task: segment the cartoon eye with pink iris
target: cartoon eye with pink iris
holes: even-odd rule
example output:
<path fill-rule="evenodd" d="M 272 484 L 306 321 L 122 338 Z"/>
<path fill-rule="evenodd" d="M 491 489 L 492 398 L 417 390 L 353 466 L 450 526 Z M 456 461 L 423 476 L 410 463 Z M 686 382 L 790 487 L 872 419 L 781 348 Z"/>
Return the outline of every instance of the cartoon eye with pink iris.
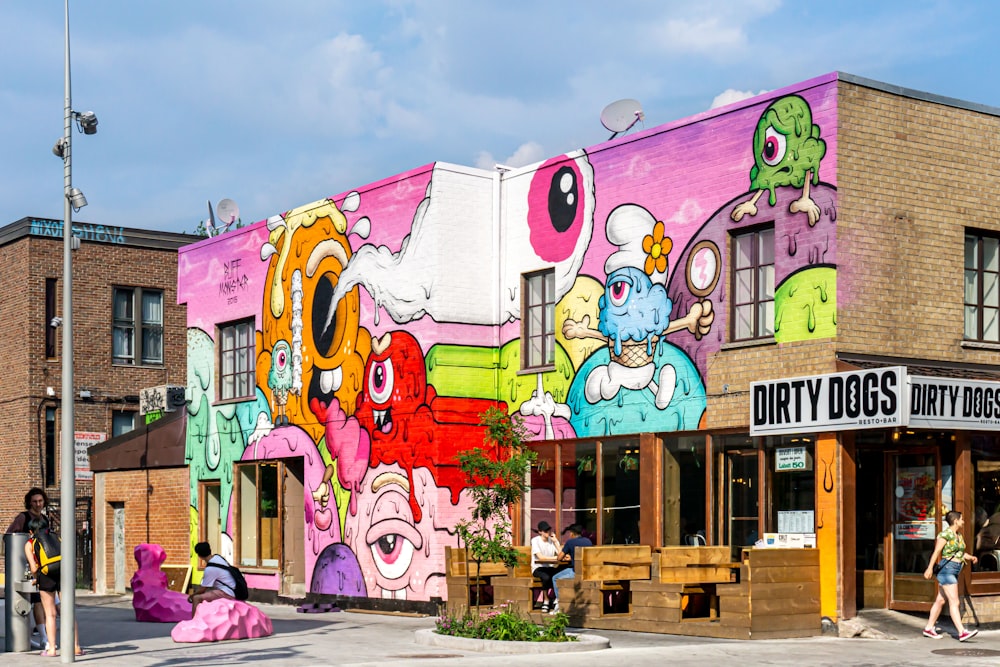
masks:
<path fill-rule="evenodd" d="M 390 580 L 399 579 L 408 571 L 415 551 L 422 547 L 422 536 L 412 524 L 400 518 L 389 518 L 372 525 L 366 535 L 366 541 L 371 551 L 375 565 L 381 575 Z"/>
<path fill-rule="evenodd" d="M 611 282 L 607 288 L 608 295 L 611 305 L 615 307 L 622 307 L 626 302 L 631 292 L 631 283 L 622 277 Z"/>
<path fill-rule="evenodd" d="M 761 158 L 764 163 L 770 166 L 774 166 L 781 162 L 786 153 L 786 145 L 787 139 L 785 135 L 777 131 L 772 125 L 765 130 L 763 146 L 761 152 Z"/>
<path fill-rule="evenodd" d="M 372 364 L 368 379 L 368 392 L 373 402 L 381 404 L 388 402 L 392 394 L 394 385 L 394 371 L 391 359 L 386 359 Z"/>

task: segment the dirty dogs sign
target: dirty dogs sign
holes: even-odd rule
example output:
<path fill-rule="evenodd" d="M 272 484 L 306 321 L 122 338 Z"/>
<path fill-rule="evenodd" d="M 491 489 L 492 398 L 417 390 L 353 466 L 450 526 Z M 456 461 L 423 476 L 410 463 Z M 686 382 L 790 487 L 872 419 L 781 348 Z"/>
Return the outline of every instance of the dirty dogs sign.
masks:
<path fill-rule="evenodd" d="M 886 367 L 806 377 L 788 378 L 751 383 L 751 423 L 750 432 L 751 436 L 824 431 L 831 431 L 900 426 L 905 423 L 906 367 Z"/>

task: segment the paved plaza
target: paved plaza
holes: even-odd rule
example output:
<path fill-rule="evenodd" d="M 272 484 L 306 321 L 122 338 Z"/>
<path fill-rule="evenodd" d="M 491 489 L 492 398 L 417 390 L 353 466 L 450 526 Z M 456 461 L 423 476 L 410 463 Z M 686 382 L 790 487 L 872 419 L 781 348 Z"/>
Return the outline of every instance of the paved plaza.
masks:
<path fill-rule="evenodd" d="M 755 641 L 716 640 L 641 633 L 588 631 L 610 638 L 612 648 L 596 652 L 537 655 L 495 655 L 417 644 L 414 631 L 434 626 L 434 618 L 353 612 L 298 613 L 294 606 L 258 605 L 273 620 L 274 634 L 269 638 L 204 644 L 176 644 L 170 637 L 171 624 L 136 623 L 129 597 L 77 595 L 77 616 L 85 655 L 76 659 L 80 664 L 144 666 L 281 665 L 350 665 L 391 666 L 520 665 L 546 667 L 617 667 L 709 665 L 917 665 L 1000 665 L 1000 630 L 984 630 L 971 642 L 961 643 L 950 637 L 933 641 L 920 636 L 922 617 L 883 611 L 863 616 L 868 624 L 894 636 L 894 640 L 848 639 L 826 636 L 807 639 Z M 58 664 L 62 659 L 43 659 L 36 650 L 31 654 L 0 653 L 0 665 Z"/>

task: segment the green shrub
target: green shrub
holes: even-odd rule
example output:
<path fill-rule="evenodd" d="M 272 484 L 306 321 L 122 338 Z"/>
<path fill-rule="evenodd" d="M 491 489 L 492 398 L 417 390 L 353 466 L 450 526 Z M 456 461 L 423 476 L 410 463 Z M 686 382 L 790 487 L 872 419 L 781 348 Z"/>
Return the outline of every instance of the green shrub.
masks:
<path fill-rule="evenodd" d="M 566 634 L 565 630 L 569 620 L 567 615 L 561 612 L 551 616 L 542 626 L 521 615 L 512 605 L 499 605 L 496 609 L 477 616 L 472 610 L 466 610 L 462 615 L 452 615 L 447 613 L 436 620 L 436 630 L 439 634 L 452 636 L 503 641 L 538 641 L 557 642 L 576 641 L 576 637 Z"/>

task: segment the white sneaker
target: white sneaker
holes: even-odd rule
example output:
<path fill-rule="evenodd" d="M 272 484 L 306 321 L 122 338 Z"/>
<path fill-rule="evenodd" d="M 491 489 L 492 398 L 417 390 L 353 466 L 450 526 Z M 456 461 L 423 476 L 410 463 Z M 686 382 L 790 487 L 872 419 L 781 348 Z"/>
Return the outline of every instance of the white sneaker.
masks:
<path fill-rule="evenodd" d="M 556 601 L 555 601 L 551 609 L 550 614 L 555 614 L 559 612 L 560 608 L 558 600 Z"/>

